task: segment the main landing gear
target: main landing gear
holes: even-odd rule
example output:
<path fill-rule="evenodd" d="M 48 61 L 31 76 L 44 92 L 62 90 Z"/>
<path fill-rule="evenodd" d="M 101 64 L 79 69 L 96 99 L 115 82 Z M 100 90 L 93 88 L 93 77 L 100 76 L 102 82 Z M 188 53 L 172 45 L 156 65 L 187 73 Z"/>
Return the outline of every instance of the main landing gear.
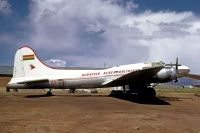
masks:
<path fill-rule="evenodd" d="M 156 96 L 156 92 L 155 89 L 148 84 L 141 84 L 143 85 L 139 84 L 140 85 L 136 84 L 129 84 L 129 91 L 132 93 L 134 93 L 138 96 L 144 98 L 142 97 L 147 98 L 154 98 Z"/>
<path fill-rule="evenodd" d="M 6 87 L 6 92 L 10 92 L 10 88 Z M 18 92 L 18 89 L 13 89 L 14 92 Z"/>
<path fill-rule="evenodd" d="M 10 92 L 10 88 L 6 87 L 6 92 Z"/>
<path fill-rule="evenodd" d="M 75 93 L 76 89 L 72 88 L 74 89 L 69 89 L 69 93 Z"/>
<path fill-rule="evenodd" d="M 48 90 L 46 95 L 49 96 L 53 96 L 52 92 L 50 91 L 53 89 L 49 88 L 49 92 Z"/>

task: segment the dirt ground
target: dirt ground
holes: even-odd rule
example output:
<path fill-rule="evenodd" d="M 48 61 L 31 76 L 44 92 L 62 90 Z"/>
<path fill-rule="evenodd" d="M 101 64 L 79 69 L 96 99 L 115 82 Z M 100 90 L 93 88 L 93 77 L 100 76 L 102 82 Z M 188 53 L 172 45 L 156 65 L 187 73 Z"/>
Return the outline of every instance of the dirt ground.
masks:
<path fill-rule="evenodd" d="M 89 95 L 69 94 L 62 92 L 55 92 L 55 96 L 48 97 L 44 95 L 44 91 L 28 91 L 26 92 L 0 92 L 0 133 L 19 133 L 26 132 L 35 133 L 56 132 L 63 133 L 61 132 L 95 133 L 110 132 L 123 133 L 121 132 L 130 133 L 136 132 L 141 133 L 147 132 L 152 133 L 200 133 L 200 95 L 192 93 L 159 93 L 157 98 L 151 100 L 147 99 L 146 100 L 138 98 L 133 95 L 132 96 L 118 95 L 112 95 L 110 96 L 94 94 Z"/>

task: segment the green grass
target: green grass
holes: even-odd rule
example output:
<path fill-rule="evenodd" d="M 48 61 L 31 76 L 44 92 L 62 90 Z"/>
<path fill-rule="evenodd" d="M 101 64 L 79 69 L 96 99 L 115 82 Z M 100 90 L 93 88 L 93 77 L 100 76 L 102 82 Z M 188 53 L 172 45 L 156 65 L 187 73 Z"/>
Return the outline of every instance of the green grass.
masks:
<path fill-rule="evenodd" d="M 172 86 L 174 87 L 170 86 L 165 86 L 159 85 L 155 87 L 155 90 L 158 92 L 167 92 L 182 93 L 199 93 L 200 95 L 200 88 L 196 87 L 190 88 L 191 87 L 186 87 L 182 88 L 184 87 Z"/>

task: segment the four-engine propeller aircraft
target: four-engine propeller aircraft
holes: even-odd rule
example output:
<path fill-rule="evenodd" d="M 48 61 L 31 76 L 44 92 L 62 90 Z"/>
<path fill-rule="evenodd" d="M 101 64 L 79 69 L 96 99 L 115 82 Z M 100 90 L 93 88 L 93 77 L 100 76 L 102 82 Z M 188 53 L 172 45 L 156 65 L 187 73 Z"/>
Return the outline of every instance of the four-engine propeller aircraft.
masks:
<path fill-rule="evenodd" d="M 151 85 L 151 83 L 159 83 L 173 81 L 177 81 L 177 78 L 181 77 L 188 73 L 189 73 L 190 69 L 186 66 L 180 65 L 178 63 L 178 59 L 176 60 L 176 64 L 165 64 L 162 62 L 157 62 L 141 63 L 117 66 L 109 68 L 102 69 L 84 70 L 72 69 L 68 70 L 64 69 L 57 69 L 49 67 L 42 63 L 38 58 L 35 53 L 30 47 L 25 46 L 18 49 L 15 55 L 13 73 L 13 77 L 7 86 L 7 89 L 30 89 L 35 88 L 40 89 L 45 88 L 49 88 L 47 94 L 51 95 L 51 89 L 68 89 L 95 88 L 110 87 L 121 86 L 125 87 L 127 84 L 129 87 L 129 92 L 134 93 L 138 95 L 151 96 L 155 96 L 155 91 Z"/>

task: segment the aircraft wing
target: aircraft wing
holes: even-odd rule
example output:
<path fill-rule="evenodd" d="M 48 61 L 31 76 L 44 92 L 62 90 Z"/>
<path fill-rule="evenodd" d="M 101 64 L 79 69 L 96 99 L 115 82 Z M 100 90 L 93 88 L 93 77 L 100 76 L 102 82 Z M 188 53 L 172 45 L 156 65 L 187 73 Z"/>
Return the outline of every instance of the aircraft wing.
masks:
<path fill-rule="evenodd" d="M 191 74 L 187 74 L 183 76 L 191 78 L 195 79 L 200 80 L 200 75 Z"/>
<path fill-rule="evenodd" d="M 104 83 L 102 84 L 106 86 L 118 85 L 122 85 L 127 84 L 134 81 L 137 82 L 148 82 L 150 83 L 153 76 L 164 67 L 162 66 L 158 66 L 160 67 L 156 67 L 144 68 L 144 69 L 132 72 L 117 78 L 118 79 L 109 80 L 108 78 L 108 81 Z"/>

